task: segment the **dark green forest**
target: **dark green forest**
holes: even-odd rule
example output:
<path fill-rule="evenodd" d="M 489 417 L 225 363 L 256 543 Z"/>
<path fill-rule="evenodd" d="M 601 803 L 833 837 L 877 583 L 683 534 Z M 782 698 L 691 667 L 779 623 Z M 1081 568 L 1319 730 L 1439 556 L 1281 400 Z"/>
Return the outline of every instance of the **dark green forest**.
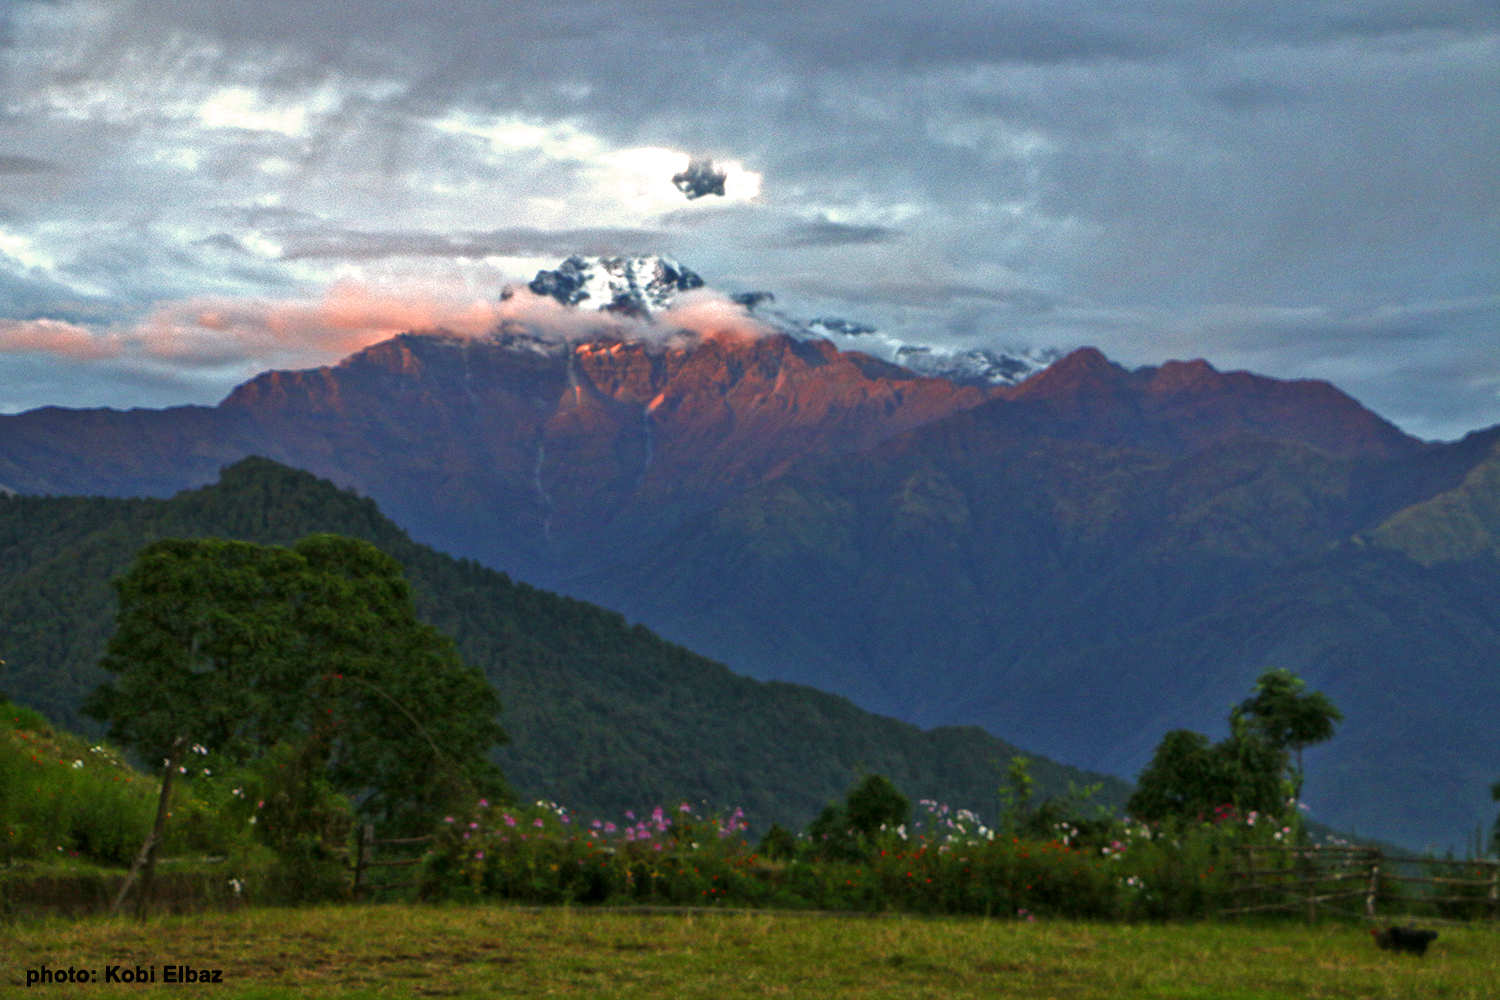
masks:
<path fill-rule="evenodd" d="M 973 726 L 927 730 L 863 711 L 845 699 L 798 685 L 748 679 L 595 605 L 538 590 L 492 569 L 418 545 L 382 515 L 375 503 L 300 471 L 252 457 L 224 470 L 220 483 L 163 500 L 74 497 L 0 497 L 0 659 L 7 661 L 0 685 L 13 699 L 43 712 L 61 725 L 94 735 L 99 727 L 78 714 L 85 696 L 107 677 L 97 665 L 114 626 L 115 596 L 109 582 L 127 569 L 137 550 L 156 539 L 214 537 L 284 545 L 323 531 L 365 539 L 400 562 L 413 588 L 420 617 L 453 638 L 465 660 L 485 671 L 505 706 L 500 720 L 512 742 L 493 755 L 518 793 L 604 816 L 682 799 L 713 808 L 741 806 L 756 828 L 778 822 L 798 829 L 864 774 L 885 774 L 906 794 L 994 815 L 1006 764 L 1023 751 Z M 1065 794 L 1069 785 L 1103 784 L 1095 801 L 1117 808 L 1130 793 L 1125 781 L 1034 758 L 1031 770 L 1039 797 Z"/>

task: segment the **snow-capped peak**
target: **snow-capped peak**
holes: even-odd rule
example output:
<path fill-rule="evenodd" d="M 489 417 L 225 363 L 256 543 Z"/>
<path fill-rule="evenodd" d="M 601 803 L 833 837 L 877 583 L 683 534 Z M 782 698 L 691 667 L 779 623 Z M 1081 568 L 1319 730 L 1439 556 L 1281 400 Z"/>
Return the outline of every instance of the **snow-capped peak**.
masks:
<path fill-rule="evenodd" d="M 896 349 L 891 360 L 919 374 L 944 378 L 959 384 L 984 385 L 1014 385 L 1049 366 L 1063 355 L 1055 348 L 996 351 L 986 349 L 952 350 L 924 345 L 904 344 Z"/>
<path fill-rule="evenodd" d="M 659 256 L 617 257 L 594 257 L 570 256 L 555 270 L 540 270 L 528 286 L 534 294 L 550 296 L 563 304 L 642 318 L 647 318 L 668 307 L 679 293 L 704 286 L 703 278 L 674 260 Z"/>
<path fill-rule="evenodd" d="M 1062 355 L 1057 349 L 967 349 L 907 342 L 862 322 L 827 315 L 803 321 L 773 307 L 776 296 L 767 290 L 734 294 L 729 299 L 754 314 L 761 323 L 798 339 L 828 339 L 843 349 L 855 349 L 905 367 L 920 375 L 939 377 L 964 385 L 1013 385 L 1048 367 Z M 671 258 L 659 256 L 584 257 L 569 256 L 556 269 L 539 271 L 527 287 L 535 294 L 551 297 L 566 306 L 649 320 L 670 306 L 680 293 L 706 285 L 699 275 Z M 514 350 L 552 353 L 557 350 L 555 343 L 517 330 L 505 329 L 501 341 Z"/>

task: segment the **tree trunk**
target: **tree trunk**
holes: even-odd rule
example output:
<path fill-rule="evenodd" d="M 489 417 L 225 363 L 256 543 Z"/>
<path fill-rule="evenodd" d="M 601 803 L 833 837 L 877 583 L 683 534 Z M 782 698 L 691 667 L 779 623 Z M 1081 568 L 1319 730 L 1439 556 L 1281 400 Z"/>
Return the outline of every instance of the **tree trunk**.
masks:
<path fill-rule="evenodd" d="M 127 877 L 114 901 L 111 913 L 117 914 L 138 874 L 144 869 L 141 887 L 136 906 L 136 915 L 139 920 L 144 918 L 154 874 L 157 848 L 162 838 L 169 807 L 171 789 L 186 742 L 186 737 L 179 737 L 172 745 L 165 767 L 157 813 L 152 831 L 147 835 Z"/>

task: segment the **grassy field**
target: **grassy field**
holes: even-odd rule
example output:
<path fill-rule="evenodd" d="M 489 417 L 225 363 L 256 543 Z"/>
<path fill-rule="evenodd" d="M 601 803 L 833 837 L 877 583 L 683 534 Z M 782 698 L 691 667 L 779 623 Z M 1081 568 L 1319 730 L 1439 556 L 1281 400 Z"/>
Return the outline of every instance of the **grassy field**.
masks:
<path fill-rule="evenodd" d="M 1500 928 L 1445 928 L 1425 959 L 1379 952 L 1365 929 L 1349 926 L 1118 925 L 887 917 L 867 918 L 738 913 L 652 914 L 581 910 L 387 905 L 293 910 L 261 909 L 134 922 L 104 919 L 26 923 L 0 928 L 0 995 L 61 997 L 206 996 L 264 1000 L 285 997 L 460 997 L 550 996 L 723 998 L 745 996 L 831 997 L 1204 998 L 1493 998 L 1500 980 Z M 100 983 L 25 988 L 25 971 L 43 964 L 96 970 Z M 161 985 L 164 965 L 223 970 L 222 985 Z M 104 983 L 106 965 L 156 967 L 157 986 Z"/>

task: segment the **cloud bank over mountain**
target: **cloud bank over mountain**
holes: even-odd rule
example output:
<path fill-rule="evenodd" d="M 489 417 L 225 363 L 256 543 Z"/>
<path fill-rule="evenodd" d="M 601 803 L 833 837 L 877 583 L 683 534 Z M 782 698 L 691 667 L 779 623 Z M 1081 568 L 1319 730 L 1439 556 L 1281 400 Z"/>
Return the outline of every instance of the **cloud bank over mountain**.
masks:
<path fill-rule="evenodd" d="M 854 4 L 719 6 L 652 0 L 642 4 L 413 2 L 231 4 L 224 0 L 17 0 L 0 17 L 0 406 L 207 403 L 262 366 L 335 360 L 339 335 L 267 331 L 173 354 L 110 347 L 210 299 L 237 315 L 313 308 L 351 286 L 386 300 L 481 302 L 570 254 L 673 254 L 727 293 L 771 289 L 793 314 L 843 316 L 903 339 L 958 349 L 1095 344 L 1129 364 L 1203 355 L 1219 366 L 1333 380 L 1417 435 L 1449 437 L 1499 420 L 1500 212 L 1493 178 L 1500 159 L 1500 13 L 1491 3 L 1164 3 Z M 698 159 L 723 172 L 725 193 L 689 199 L 672 182 Z"/>

